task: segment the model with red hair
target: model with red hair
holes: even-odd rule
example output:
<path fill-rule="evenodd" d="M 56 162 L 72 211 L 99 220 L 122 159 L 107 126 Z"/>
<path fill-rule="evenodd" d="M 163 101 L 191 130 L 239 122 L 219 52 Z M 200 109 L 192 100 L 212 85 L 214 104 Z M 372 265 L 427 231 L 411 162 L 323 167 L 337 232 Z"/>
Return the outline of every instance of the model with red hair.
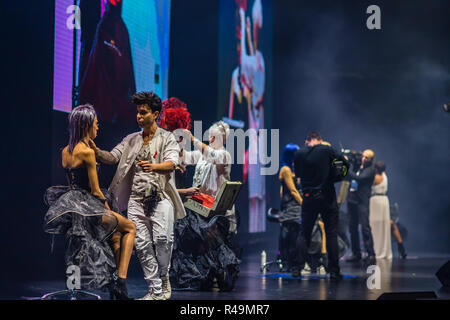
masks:
<path fill-rule="evenodd" d="M 215 278 L 221 291 L 231 291 L 239 274 L 239 246 L 231 241 L 237 228 L 236 224 L 234 210 L 230 216 L 215 216 L 211 218 L 205 218 L 185 208 L 186 217 L 176 222 L 174 229 L 174 245 L 172 255 L 170 274 L 171 283 L 176 289 L 205 290 L 212 290 Z M 191 117 L 185 103 L 173 97 L 164 101 L 160 117 L 158 121 L 159 126 L 174 133 L 179 129 L 184 129 L 177 132 L 176 137 L 181 150 L 180 157 L 184 160 L 188 154 L 198 161 L 187 161 L 191 164 L 197 164 L 194 179 L 195 186 L 185 188 L 184 176 L 186 163 L 175 168 L 174 177 L 177 189 L 181 196 L 195 196 L 199 201 L 203 200 L 203 205 L 212 205 L 214 198 L 224 176 L 206 174 L 218 165 L 200 159 L 192 154 L 202 156 L 201 151 L 189 152 L 183 149 L 187 143 L 194 138 L 190 132 L 191 126 Z M 202 145 L 201 149 L 207 148 L 215 151 L 229 153 L 222 147 L 229 130 L 227 124 L 221 122 L 212 126 L 209 130 L 211 135 L 216 137 L 210 139 L 210 146 Z M 209 177 L 202 185 L 196 178 L 202 172 Z M 227 170 L 220 171 L 229 173 L 224 175 L 229 180 L 230 167 L 228 163 Z M 214 190 L 209 189 L 210 184 L 215 184 Z"/>
<path fill-rule="evenodd" d="M 162 109 L 158 121 L 158 125 L 162 128 L 172 132 L 178 129 L 182 129 L 191 130 L 191 116 L 187 108 L 187 104 L 175 97 L 171 97 L 162 102 Z M 184 177 L 185 167 L 178 165 L 175 170 L 174 179 L 178 192 L 183 196 L 199 194 L 199 188 L 193 187 L 185 189 Z M 183 150 L 185 142 L 181 136 L 176 137 L 181 150 Z"/>
<path fill-rule="evenodd" d="M 173 97 L 163 101 L 161 113 L 158 122 L 159 126 L 167 130 L 172 132 L 178 129 L 184 129 L 191 130 L 191 116 L 187 109 L 186 104 L 177 98 Z"/>

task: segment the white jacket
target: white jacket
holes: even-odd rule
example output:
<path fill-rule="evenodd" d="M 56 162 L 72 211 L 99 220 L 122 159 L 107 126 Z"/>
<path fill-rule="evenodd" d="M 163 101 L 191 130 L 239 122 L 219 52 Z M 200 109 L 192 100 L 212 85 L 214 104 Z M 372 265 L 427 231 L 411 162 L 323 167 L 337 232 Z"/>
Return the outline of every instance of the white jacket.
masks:
<path fill-rule="evenodd" d="M 120 211 L 126 210 L 131 191 L 133 180 L 132 170 L 130 170 L 133 165 L 137 155 L 143 144 L 142 131 L 131 134 L 124 138 L 111 152 L 115 159 L 119 163 L 116 172 L 109 189 L 117 199 Z M 152 147 L 150 154 L 153 158 L 148 160 L 154 163 L 162 163 L 168 161 L 172 161 L 176 167 L 179 163 L 179 155 L 180 149 L 173 134 L 170 132 L 158 127 L 154 135 Z M 180 219 L 186 216 L 184 206 L 175 186 L 174 179 L 174 172 L 169 175 L 159 175 L 159 184 L 170 198 L 174 206 L 175 219 Z"/>

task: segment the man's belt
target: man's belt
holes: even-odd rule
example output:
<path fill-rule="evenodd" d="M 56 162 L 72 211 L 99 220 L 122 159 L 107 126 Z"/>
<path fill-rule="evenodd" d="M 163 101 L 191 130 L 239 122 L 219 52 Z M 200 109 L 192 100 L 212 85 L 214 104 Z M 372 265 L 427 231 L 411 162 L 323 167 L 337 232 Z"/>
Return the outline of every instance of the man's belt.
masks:
<path fill-rule="evenodd" d="M 306 189 L 302 189 L 302 191 L 303 197 L 308 198 L 314 198 L 323 194 L 323 190 L 320 188 L 304 188 Z"/>

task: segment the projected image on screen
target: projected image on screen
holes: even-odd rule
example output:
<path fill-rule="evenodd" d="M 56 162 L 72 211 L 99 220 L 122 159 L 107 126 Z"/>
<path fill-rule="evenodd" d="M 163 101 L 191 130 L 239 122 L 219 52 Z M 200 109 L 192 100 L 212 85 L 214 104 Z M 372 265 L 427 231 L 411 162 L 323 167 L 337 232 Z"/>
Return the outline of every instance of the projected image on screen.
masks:
<path fill-rule="evenodd" d="M 135 106 L 131 104 L 130 97 L 137 91 L 153 91 L 164 99 L 167 95 L 169 59 L 169 34 L 170 0 L 79 0 L 74 6 L 74 1 L 56 0 L 55 8 L 54 80 L 53 109 L 70 112 L 75 105 L 86 103 L 93 104 L 101 121 L 108 123 L 135 123 Z"/>
<path fill-rule="evenodd" d="M 220 4 L 219 53 L 219 115 L 232 127 L 244 129 L 252 129 L 257 131 L 266 127 L 265 117 L 271 108 L 271 88 L 266 65 L 271 59 L 272 32 L 271 27 L 271 0 L 222 0 Z M 250 134 L 247 149 L 244 156 L 243 180 L 247 182 L 249 193 L 249 232 L 265 232 L 265 213 L 266 199 L 265 176 L 261 175 L 261 165 L 258 153 L 262 150 L 258 146 L 258 137 Z"/>

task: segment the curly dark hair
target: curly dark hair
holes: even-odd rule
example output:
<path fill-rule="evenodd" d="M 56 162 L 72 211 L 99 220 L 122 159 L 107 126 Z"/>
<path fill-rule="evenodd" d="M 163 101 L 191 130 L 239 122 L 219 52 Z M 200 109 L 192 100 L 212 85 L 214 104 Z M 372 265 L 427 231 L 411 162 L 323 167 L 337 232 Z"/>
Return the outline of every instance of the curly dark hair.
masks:
<path fill-rule="evenodd" d="M 161 112 L 162 107 L 162 103 L 160 98 L 153 92 L 136 92 L 132 97 L 132 103 L 138 106 L 141 105 L 146 105 L 150 108 L 152 112 L 157 112 L 155 111 Z"/>

